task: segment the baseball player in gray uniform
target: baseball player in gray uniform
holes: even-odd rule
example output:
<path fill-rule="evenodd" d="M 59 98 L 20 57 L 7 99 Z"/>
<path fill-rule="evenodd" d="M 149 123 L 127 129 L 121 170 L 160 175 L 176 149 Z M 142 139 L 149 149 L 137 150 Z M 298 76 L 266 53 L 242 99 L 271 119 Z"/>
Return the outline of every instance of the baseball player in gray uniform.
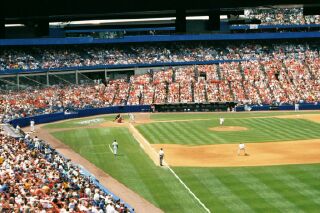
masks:
<path fill-rule="evenodd" d="M 159 154 L 160 166 L 163 166 L 164 152 L 162 148 L 160 148 Z"/>

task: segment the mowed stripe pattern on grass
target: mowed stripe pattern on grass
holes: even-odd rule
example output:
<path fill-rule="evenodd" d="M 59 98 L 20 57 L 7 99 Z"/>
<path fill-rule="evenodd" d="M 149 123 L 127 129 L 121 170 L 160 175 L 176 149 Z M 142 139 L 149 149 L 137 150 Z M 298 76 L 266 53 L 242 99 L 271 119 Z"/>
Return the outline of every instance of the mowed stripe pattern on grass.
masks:
<path fill-rule="evenodd" d="M 304 165 L 230 168 L 190 168 L 174 167 L 173 169 L 188 186 L 212 212 L 319 212 L 320 204 L 320 164 Z M 166 212 L 202 212 L 203 210 L 172 175 L 168 170 L 155 166 L 148 156 L 142 150 L 126 128 L 99 128 L 97 129 L 79 129 L 52 133 L 56 137 L 109 174 L 159 207 Z M 319 124 L 307 120 L 297 119 L 263 118 L 241 118 L 236 114 L 229 113 L 225 125 L 247 127 L 249 131 L 237 132 L 217 132 L 209 131 L 208 128 L 218 126 L 218 117 L 207 121 L 199 121 L 156 123 L 137 125 L 138 130 L 152 143 L 170 143 L 196 145 L 209 144 L 237 143 L 241 141 L 248 142 L 258 142 L 320 138 Z M 119 143 L 119 156 L 116 160 L 107 146 L 113 139 L 117 139 Z M 196 118 L 192 115 L 179 115 L 180 119 Z"/>
<path fill-rule="evenodd" d="M 203 208 L 193 199 L 173 175 L 166 169 L 156 166 L 140 147 L 126 128 L 99 128 L 95 129 L 91 129 L 71 130 L 51 133 L 58 139 L 69 146 L 78 153 L 115 178 L 166 212 L 204 212 Z M 116 159 L 109 149 L 108 144 L 112 143 L 113 139 L 117 139 L 119 146 L 119 155 Z"/>
<path fill-rule="evenodd" d="M 221 168 L 173 168 L 179 176 L 211 211 L 216 212 L 317 212 L 320 207 L 320 164 L 310 165 L 276 166 L 268 167 Z M 57 138 L 63 141 L 76 151 L 120 181 L 158 206 L 166 212 L 201 212 L 202 208 L 193 200 L 168 170 L 155 166 L 151 160 L 144 153 L 125 128 L 111 128 L 107 129 L 97 129 L 75 130 L 53 133 Z M 119 158 L 115 159 L 106 146 L 115 138 L 119 141 Z"/>
<path fill-rule="evenodd" d="M 312 165 L 301 165 L 258 167 L 228 168 L 175 168 L 175 170 L 181 178 L 200 198 L 208 207 L 216 212 L 309 212 L 319 212 L 320 206 L 320 185 L 319 181 L 320 167 L 319 163 Z"/>
<path fill-rule="evenodd" d="M 241 119 L 237 118 L 230 118 L 225 121 L 225 126 L 239 126 L 249 128 L 245 131 L 240 131 L 218 132 L 209 130 L 209 128 L 219 126 L 218 120 L 191 121 L 173 122 L 166 122 L 142 124 L 136 127 L 147 139 L 150 143 L 177 144 L 195 145 L 214 144 L 236 143 L 243 142 L 267 142 L 280 141 L 299 140 L 320 138 L 320 124 L 302 119 L 261 118 L 245 118 Z"/>
<path fill-rule="evenodd" d="M 297 112 L 293 111 L 272 111 L 264 112 L 254 111 L 252 112 L 239 112 L 235 113 L 225 112 L 213 112 L 209 113 L 203 112 L 194 113 L 192 112 L 184 113 L 180 112 L 176 113 L 170 112 L 172 113 L 152 113 L 149 117 L 153 120 L 176 120 L 195 119 L 219 119 L 220 117 L 227 118 L 242 118 L 263 117 L 279 116 L 290 115 L 296 115 L 315 114 L 319 114 L 319 111 L 301 111 Z"/>

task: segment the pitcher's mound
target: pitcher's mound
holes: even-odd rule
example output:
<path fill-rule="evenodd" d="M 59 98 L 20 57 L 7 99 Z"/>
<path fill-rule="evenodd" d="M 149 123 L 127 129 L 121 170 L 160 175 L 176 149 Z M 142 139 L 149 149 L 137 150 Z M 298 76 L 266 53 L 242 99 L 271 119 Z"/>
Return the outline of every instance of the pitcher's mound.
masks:
<path fill-rule="evenodd" d="M 237 126 L 219 126 L 217 127 L 209 128 L 209 130 L 214 131 L 242 131 L 249 130 L 245 127 Z"/>

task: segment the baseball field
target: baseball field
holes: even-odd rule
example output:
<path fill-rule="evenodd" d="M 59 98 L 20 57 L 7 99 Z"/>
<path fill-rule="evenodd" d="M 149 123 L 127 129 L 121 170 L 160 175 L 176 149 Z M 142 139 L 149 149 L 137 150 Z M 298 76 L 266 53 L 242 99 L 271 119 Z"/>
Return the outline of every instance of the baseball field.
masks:
<path fill-rule="evenodd" d="M 114 115 L 78 119 L 65 121 L 42 126 L 40 131 L 50 134 L 102 170 L 165 212 L 307 212 L 320 212 L 320 112 L 316 111 L 306 112 L 256 112 L 234 113 L 190 113 L 136 114 L 136 123 L 128 123 L 126 116 L 125 123 L 119 124 L 112 122 Z M 161 147 L 165 150 L 166 167 L 159 167 L 157 153 Z M 110 146 L 115 138 L 119 144 L 119 155 L 115 157 Z M 245 143 L 248 155 L 237 155 L 238 145 L 241 142 Z M 219 125 L 219 117 L 225 118 L 224 125 Z"/>

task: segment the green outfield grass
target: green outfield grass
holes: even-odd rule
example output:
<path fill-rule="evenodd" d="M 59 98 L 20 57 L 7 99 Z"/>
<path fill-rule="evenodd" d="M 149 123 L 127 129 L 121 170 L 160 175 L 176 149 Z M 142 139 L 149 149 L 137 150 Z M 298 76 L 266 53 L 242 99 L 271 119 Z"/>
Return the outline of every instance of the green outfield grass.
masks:
<path fill-rule="evenodd" d="M 216 213 L 233 212 L 271 212 L 319 212 L 320 206 L 320 163 L 311 165 L 299 165 L 229 168 L 207 168 L 173 167 L 173 169 L 195 194 L 211 211 Z M 125 127 L 114 128 L 77 129 L 51 133 L 57 138 L 69 146 L 84 157 L 130 188 L 135 191 L 166 212 L 205 212 L 202 208 L 178 181 L 167 169 L 156 166 L 140 147 Z M 254 118 L 269 115 L 275 115 L 271 113 L 228 113 L 225 124 L 232 126 L 245 126 L 250 130 L 241 132 L 211 132 L 206 128 L 217 126 L 219 115 L 210 114 L 210 120 L 199 121 L 155 123 L 139 125 L 138 128 L 151 143 L 170 143 L 189 144 L 193 145 L 219 143 L 258 142 L 320 138 L 320 124 L 300 119 Z M 185 119 L 208 118 L 208 114 L 157 114 L 150 117 L 156 120 L 165 120 L 165 116 L 170 116 L 170 119 Z M 119 157 L 115 158 L 107 146 L 116 138 L 119 143 Z"/>
<path fill-rule="evenodd" d="M 175 168 L 176 172 L 191 189 L 207 206 L 207 207 L 215 212 L 241 212 L 245 213 L 254 212 L 303 212 L 314 213 L 319 212 L 320 206 L 320 164 L 313 165 L 300 165 L 280 166 L 258 167 L 226 168 Z"/>
<path fill-rule="evenodd" d="M 278 115 L 306 114 L 311 114 L 320 113 L 320 112 L 309 111 L 305 112 L 252 112 L 230 113 L 189 113 L 191 114 L 185 113 L 178 113 L 156 114 L 151 114 L 150 118 L 153 120 L 170 120 L 191 119 L 207 119 L 216 120 L 220 118 L 221 116 L 225 118 L 238 118 L 261 117 L 266 117 Z M 77 119 L 68 120 L 57 123 L 48 124 L 43 127 L 47 129 L 56 128 L 69 128 L 89 126 L 101 123 L 108 121 L 112 121 L 116 115 L 105 115 L 101 116 Z M 82 121 L 92 120 L 93 119 L 101 119 L 101 121 L 96 123 L 88 124 L 81 124 Z M 122 117 L 126 120 L 128 120 L 128 114 L 122 114 Z"/>
<path fill-rule="evenodd" d="M 260 117 L 268 117 L 282 115 L 289 115 L 310 114 L 320 114 L 320 112 L 318 111 L 302 111 L 298 112 L 290 111 L 283 111 L 285 112 L 277 111 L 261 112 L 255 111 L 257 112 L 225 112 L 197 113 L 164 113 L 156 114 L 158 113 L 151 114 L 150 118 L 153 120 L 174 120 L 195 119 L 219 119 L 220 117 L 229 118 L 241 118 Z"/>
<path fill-rule="evenodd" d="M 43 127 L 46 129 L 65 128 L 71 128 L 80 127 L 91 126 L 103 123 L 107 121 L 113 121 L 115 117 L 115 115 L 108 115 L 106 116 L 90 117 L 78 119 L 69 120 L 57 123 L 48 124 Z M 97 119 L 99 120 L 97 122 L 87 123 L 82 123 L 85 121 L 94 120 Z M 124 120 L 125 119 L 129 119 L 127 115 L 123 115 Z"/>
<path fill-rule="evenodd" d="M 134 139 L 126 128 L 99 128 L 97 129 L 90 129 L 72 130 L 52 133 L 54 136 L 63 142 L 68 145 L 78 153 L 130 188 L 138 193 L 154 204 L 167 212 L 203 212 L 200 206 L 191 197 L 181 185 L 167 169 L 163 169 L 156 166 L 140 147 L 138 143 Z M 119 144 L 119 157 L 115 158 L 107 146 L 116 138 Z"/>
<path fill-rule="evenodd" d="M 162 122 L 145 124 L 137 126 L 137 129 L 147 138 L 150 143 L 179 144 L 197 145 L 214 144 L 220 144 L 246 142 L 264 142 L 279 141 L 298 140 L 320 138 L 320 124 L 302 119 L 291 119 L 269 118 L 240 118 L 237 117 L 233 118 L 226 118 L 224 126 L 239 126 L 248 128 L 248 130 L 242 131 L 234 131 L 220 132 L 209 130 L 210 127 L 215 127 L 219 126 L 218 119 L 198 121 L 178 122 Z"/>

